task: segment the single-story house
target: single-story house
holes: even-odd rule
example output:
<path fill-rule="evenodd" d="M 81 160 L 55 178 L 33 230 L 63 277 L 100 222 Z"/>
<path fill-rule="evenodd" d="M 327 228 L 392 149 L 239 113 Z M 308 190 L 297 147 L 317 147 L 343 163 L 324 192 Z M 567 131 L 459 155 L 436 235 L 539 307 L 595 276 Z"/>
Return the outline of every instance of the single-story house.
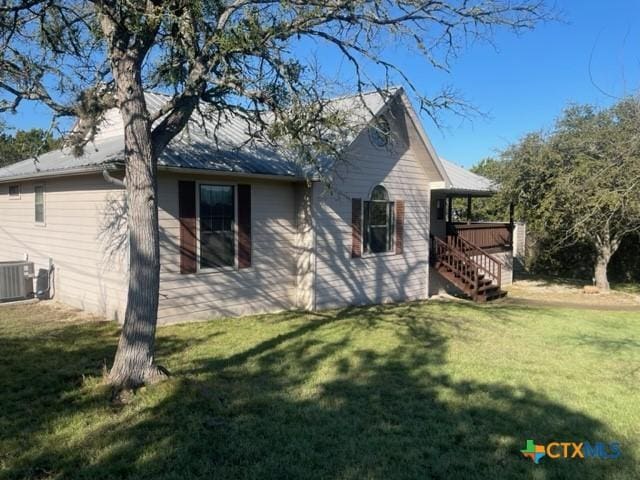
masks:
<path fill-rule="evenodd" d="M 511 230 L 509 224 L 456 224 L 450 208 L 452 198 L 490 195 L 495 189 L 491 182 L 438 157 L 404 91 L 400 87 L 383 96 L 376 92 L 337 99 L 334 107 L 362 116 L 362 129 L 352 138 L 342 161 L 328 166 L 331 186 L 306 174 L 302 167 L 266 145 L 247 145 L 245 123 L 232 117 L 225 120 L 213 140 L 201 122 L 192 122 L 179 138 L 174 139 L 159 160 L 159 219 L 161 246 L 160 324 L 197 319 L 299 309 L 314 310 L 353 305 L 425 299 L 445 284 L 455 285 L 475 299 L 489 299 L 500 294 L 500 286 L 510 281 Z M 27 258 L 41 268 L 54 263 L 53 296 L 58 300 L 122 322 L 128 283 L 126 201 L 123 188 L 112 180 L 123 176 L 123 130 L 118 110 L 108 111 L 102 128 L 81 157 L 62 149 L 0 169 L 0 262 Z M 147 95 L 149 109 L 158 108 L 163 100 L 159 94 Z M 500 278 L 496 269 L 492 262 L 501 263 Z M 492 247 L 501 260 L 486 251 Z"/>

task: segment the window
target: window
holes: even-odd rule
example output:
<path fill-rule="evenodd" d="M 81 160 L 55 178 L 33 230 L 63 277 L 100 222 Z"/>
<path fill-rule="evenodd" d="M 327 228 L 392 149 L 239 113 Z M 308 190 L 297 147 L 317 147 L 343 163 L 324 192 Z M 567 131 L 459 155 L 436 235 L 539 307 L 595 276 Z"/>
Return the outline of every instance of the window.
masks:
<path fill-rule="evenodd" d="M 377 120 L 374 125 L 369 126 L 369 133 L 370 139 L 373 145 L 380 148 L 384 147 L 388 144 L 390 133 L 390 127 L 388 122 L 384 116 L 380 116 Z"/>
<path fill-rule="evenodd" d="M 235 237 L 234 233 L 235 215 L 234 187 L 223 185 L 204 185 L 200 185 L 199 196 L 200 246 L 200 269 L 234 266 L 235 250 Z"/>
<path fill-rule="evenodd" d="M 20 185 L 10 185 L 9 188 L 9 198 L 12 199 L 20 199 L 21 193 Z"/>
<path fill-rule="evenodd" d="M 364 242 L 365 252 L 370 253 L 379 253 L 391 251 L 393 249 L 394 219 L 394 202 L 389 201 L 388 193 L 384 187 L 377 185 L 372 191 L 370 200 L 364 202 L 364 226 L 363 230 L 364 234 Z"/>
<path fill-rule="evenodd" d="M 39 224 L 45 224 L 45 198 L 44 200 L 45 189 L 43 185 L 37 185 L 34 187 L 35 209 L 35 222 Z"/>
<path fill-rule="evenodd" d="M 445 216 L 445 200 L 443 199 L 437 199 L 436 202 L 437 220 L 444 220 Z"/>

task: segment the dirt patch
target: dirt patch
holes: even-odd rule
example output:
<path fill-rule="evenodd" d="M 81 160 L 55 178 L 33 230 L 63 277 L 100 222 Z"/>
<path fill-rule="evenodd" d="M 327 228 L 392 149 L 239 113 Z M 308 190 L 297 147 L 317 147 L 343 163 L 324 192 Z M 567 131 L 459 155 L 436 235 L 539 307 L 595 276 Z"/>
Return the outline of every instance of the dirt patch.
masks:
<path fill-rule="evenodd" d="M 589 294 L 584 292 L 583 285 L 564 283 L 555 283 L 545 280 L 520 280 L 508 287 L 508 296 L 505 300 L 511 303 L 520 303 L 561 306 L 571 308 L 585 308 L 603 310 L 640 311 L 640 295 L 614 291 L 607 293 L 601 293 Z"/>
<path fill-rule="evenodd" d="M 34 322 L 45 321 L 49 322 L 70 323 L 99 322 L 107 321 L 103 318 L 79 309 L 68 306 L 54 300 L 48 301 L 22 302 L 10 302 L 2 304 L 2 317 L 6 319 L 21 319 L 25 322 L 34 321 Z"/>

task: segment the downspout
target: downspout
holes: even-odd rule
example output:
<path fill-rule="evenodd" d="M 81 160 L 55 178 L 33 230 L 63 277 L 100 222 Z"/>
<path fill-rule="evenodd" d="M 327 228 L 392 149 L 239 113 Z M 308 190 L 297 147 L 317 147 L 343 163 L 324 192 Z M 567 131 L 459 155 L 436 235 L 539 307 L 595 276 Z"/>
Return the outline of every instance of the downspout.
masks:
<path fill-rule="evenodd" d="M 104 180 L 109 183 L 119 187 L 127 189 L 126 188 L 126 180 L 122 180 L 115 177 L 111 176 L 107 169 L 105 168 L 102 172 Z"/>

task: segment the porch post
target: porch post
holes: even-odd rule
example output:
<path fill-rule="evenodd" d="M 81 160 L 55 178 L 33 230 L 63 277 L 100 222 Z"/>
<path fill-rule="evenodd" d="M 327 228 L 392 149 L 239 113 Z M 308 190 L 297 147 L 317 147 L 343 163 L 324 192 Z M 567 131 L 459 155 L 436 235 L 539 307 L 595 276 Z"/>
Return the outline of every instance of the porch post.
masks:
<path fill-rule="evenodd" d="M 448 196 L 447 198 L 448 202 L 448 223 L 452 223 L 452 206 L 453 198 L 452 196 Z"/>
<path fill-rule="evenodd" d="M 470 224 L 472 220 L 472 199 L 471 195 L 468 195 L 467 198 L 467 224 Z"/>

